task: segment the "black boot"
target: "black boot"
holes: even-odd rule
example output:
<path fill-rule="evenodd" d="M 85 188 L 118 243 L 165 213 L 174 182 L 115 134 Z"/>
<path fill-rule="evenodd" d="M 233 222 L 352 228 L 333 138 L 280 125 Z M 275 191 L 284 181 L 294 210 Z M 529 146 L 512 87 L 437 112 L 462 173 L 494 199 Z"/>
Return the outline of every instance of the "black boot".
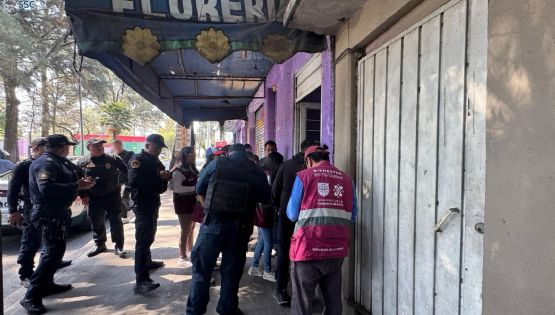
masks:
<path fill-rule="evenodd" d="M 107 248 L 105 244 L 101 244 L 103 245 L 97 245 L 91 249 L 92 250 L 88 252 L 87 256 L 89 257 L 93 257 L 99 254 L 107 251 Z"/>
<path fill-rule="evenodd" d="M 165 263 L 162 261 L 150 261 L 152 262 L 148 263 L 148 269 L 151 270 L 157 269 L 161 268 L 165 266 Z"/>
<path fill-rule="evenodd" d="M 27 313 L 32 315 L 43 314 L 47 311 L 41 300 L 37 299 L 28 299 L 24 297 L 24 298 L 20 300 L 20 303 Z"/>
<path fill-rule="evenodd" d="M 291 303 L 291 298 L 285 289 L 283 291 L 275 289 L 273 293 L 273 296 L 275 300 L 278 305 L 286 305 Z"/>
<path fill-rule="evenodd" d="M 72 260 L 62 260 L 58 268 L 59 269 L 60 269 L 70 266 L 72 264 Z"/>
<path fill-rule="evenodd" d="M 159 285 L 161 284 L 153 282 L 153 280 L 149 279 L 141 282 L 137 282 L 134 288 L 134 292 L 137 294 L 145 294 L 154 290 L 161 286 Z"/>
<path fill-rule="evenodd" d="M 46 287 L 42 290 L 43 294 L 42 293 L 43 297 L 44 297 L 69 291 L 73 288 L 71 284 L 60 284 L 52 283 Z"/>

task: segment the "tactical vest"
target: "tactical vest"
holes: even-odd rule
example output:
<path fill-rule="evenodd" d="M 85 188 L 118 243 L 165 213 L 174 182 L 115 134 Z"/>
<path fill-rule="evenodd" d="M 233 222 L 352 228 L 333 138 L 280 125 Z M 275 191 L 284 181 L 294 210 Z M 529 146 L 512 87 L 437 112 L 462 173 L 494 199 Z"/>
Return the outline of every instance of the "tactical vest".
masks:
<path fill-rule="evenodd" d="M 85 176 L 99 177 L 95 185 L 90 190 L 90 194 L 102 196 L 117 191 L 119 184 L 119 176 L 120 172 L 116 162 L 116 158 L 106 153 L 102 162 L 97 162 L 95 165 L 90 156 L 86 157 L 81 164 L 82 169 Z"/>
<path fill-rule="evenodd" d="M 250 202 L 252 201 L 251 194 L 253 189 L 252 184 L 252 175 L 254 172 L 254 166 L 249 163 L 234 162 L 228 158 L 220 158 L 217 162 L 215 176 L 215 180 L 208 185 L 205 207 L 206 211 L 210 214 L 235 214 L 239 215 L 244 214 L 248 211 Z"/>

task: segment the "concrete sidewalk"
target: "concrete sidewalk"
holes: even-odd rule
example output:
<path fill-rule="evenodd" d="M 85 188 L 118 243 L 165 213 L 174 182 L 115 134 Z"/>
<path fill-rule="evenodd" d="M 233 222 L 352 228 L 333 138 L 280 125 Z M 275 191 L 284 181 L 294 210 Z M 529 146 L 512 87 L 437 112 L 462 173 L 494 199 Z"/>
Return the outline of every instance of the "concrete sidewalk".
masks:
<path fill-rule="evenodd" d="M 92 246 L 92 242 L 83 247 L 80 255 L 74 258 L 73 265 L 56 273 L 56 283 L 73 283 L 74 289 L 66 293 L 43 299 L 50 314 L 93 314 L 97 315 L 108 314 L 184 314 L 191 274 L 191 268 L 177 267 L 179 224 L 173 210 L 171 193 L 166 193 L 163 197 L 156 239 L 152 247 L 152 255 L 154 260 L 163 260 L 167 266 L 152 273 L 153 280 L 160 282 L 162 287 L 147 296 L 134 295 L 133 290 L 135 276 L 133 268 L 134 263 L 135 225 L 129 224 L 125 225 L 126 247 L 129 259 L 120 259 L 111 251 L 89 259 L 85 253 Z M 289 314 L 289 308 L 280 307 L 275 304 L 272 296 L 273 284 L 258 277 L 247 276 L 247 271 L 252 259 L 252 252 L 249 252 L 239 292 L 239 307 L 247 314 Z M 19 304 L 19 300 L 25 293 L 23 289 L 19 289 L 5 299 L 5 314 L 24 314 L 23 308 Z M 211 288 L 211 297 L 207 314 L 217 314 L 215 310 L 220 290 L 220 273 L 214 273 L 217 281 Z M 109 248 L 113 245 L 108 241 Z"/>

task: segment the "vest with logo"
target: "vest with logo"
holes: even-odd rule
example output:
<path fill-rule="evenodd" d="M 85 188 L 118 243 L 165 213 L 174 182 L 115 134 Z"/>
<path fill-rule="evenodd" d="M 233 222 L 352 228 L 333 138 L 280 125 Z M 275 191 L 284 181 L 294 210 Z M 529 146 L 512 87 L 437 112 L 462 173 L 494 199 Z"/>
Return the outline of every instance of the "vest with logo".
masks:
<path fill-rule="evenodd" d="M 291 261 L 303 261 L 342 258 L 348 256 L 350 228 L 353 205 L 353 189 L 352 180 L 348 175 L 327 163 L 320 166 L 302 171 L 297 174 L 303 184 L 304 192 L 299 215 L 291 242 L 290 257 Z"/>

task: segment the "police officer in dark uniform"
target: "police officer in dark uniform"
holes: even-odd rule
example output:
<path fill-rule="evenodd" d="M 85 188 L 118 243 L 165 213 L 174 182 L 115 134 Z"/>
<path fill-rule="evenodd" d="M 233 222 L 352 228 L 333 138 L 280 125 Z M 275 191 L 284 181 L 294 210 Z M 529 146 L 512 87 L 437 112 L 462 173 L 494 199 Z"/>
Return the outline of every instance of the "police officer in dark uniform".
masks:
<path fill-rule="evenodd" d="M 107 239 L 105 224 L 106 215 L 110 223 L 112 241 L 115 245 L 115 254 L 120 257 L 125 258 L 123 225 L 121 217 L 122 206 L 121 197 L 121 187 L 119 183 L 119 178 L 122 173 L 127 175 L 127 167 L 121 159 L 114 155 L 109 155 L 104 152 L 104 145 L 106 141 L 93 138 L 87 141 L 87 148 L 90 154 L 79 161 L 78 166 L 82 169 L 83 175 L 95 178 L 96 183 L 94 187 L 84 193 L 81 194 L 84 204 L 88 204 L 88 213 L 91 223 L 95 245 L 87 255 L 91 257 L 107 251 L 106 243 Z"/>
<path fill-rule="evenodd" d="M 46 141 L 46 138 L 38 138 L 31 141 L 30 147 L 31 151 L 31 157 L 19 163 L 13 171 L 13 176 L 8 185 L 7 200 L 9 212 L 8 220 L 13 227 L 23 226 L 23 232 L 21 238 L 19 255 L 17 261 L 20 265 L 19 274 L 22 286 L 28 287 L 30 279 L 33 273 L 34 263 L 34 258 L 41 244 L 41 232 L 32 224 L 30 224 L 30 214 L 32 206 L 29 190 L 29 169 L 32 162 L 44 153 Z M 72 261 L 63 261 L 58 268 L 62 268 L 70 265 Z"/>
<path fill-rule="evenodd" d="M 199 234 L 191 255 L 191 260 L 193 264 L 192 273 L 192 278 L 187 305 L 187 314 L 204 314 L 209 300 L 209 290 L 211 275 L 218 257 L 222 252 L 221 274 L 222 278 L 220 298 L 217 308 L 218 314 L 240 314 L 237 294 L 246 259 L 246 255 L 249 238 L 253 230 L 256 203 L 266 204 L 270 202 L 270 188 L 265 174 L 262 169 L 249 161 L 245 147 L 241 144 L 234 144 L 229 149 L 229 156 L 211 162 L 201 174 L 196 187 L 197 194 L 205 198 L 205 219 L 200 229 Z"/>
<path fill-rule="evenodd" d="M 122 219 L 124 224 L 129 223 L 128 217 L 128 213 L 131 208 L 130 196 L 131 192 L 128 183 L 128 178 L 127 173 L 120 173 L 119 182 L 120 185 L 125 185 L 122 195 Z M 113 151 L 117 156 L 121 158 L 127 167 L 129 162 L 135 153 L 132 151 L 128 151 L 123 148 L 123 144 L 121 140 L 117 139 L 112 141 L 112 147 Z"/>
<path fill-rule="evenodd" d="M 134 289 L 135 293 L 142 294 L 152 291 L 159 287 L 160 283 L 155 283 L 150 277 L 150 270 L 163 267 L 164 263 L 160 262 L 152 261 L 150 247 L 154 241 L 156 232 L 158 215 L 160 204 L 160 194 L 164 193 L 167 189 L 169 179 L 171 179 L 171 173 L 165 170 L 164 166 L 158 158 L 163 148 L 167 148 L 164 142 L 164 138 L 158 134 L 150 134 L 146 140 L 145 149 L 140 153 L 133 156 L 128 165 L 128 171 L 129 183 L 131 190 L 131 195 L 134 203 L 133 207 L 136 217 L 135 221 L 136 231 L 135 263 L 136 283 Z"/>
<path fill-rule="evenodd" d="M 29 172 L 29 186 L 31 199 L 33 206 L 30 217 L 32 224 L 42 232 L 42 252 L 39 264 L 32 276 L 26 295 L 20 302 L 29 314 L 41 314 L 47 311 L 42 302 L 42 296 L 68 291 L 73 287 L 69 284 L 62 285 L 53 283 L 54 274 L 60 264 L 66 248 L 66 240 L 71 218 L 70 206 L 77 196 L 79 191 L 91 188 L 94 184 L 94 180 L 90 178 L 79 178 L 79 170 L 72 162 L 67 159 L 71 146 L 76 144 L 70 141 L 63 135 L 51 135 L 46 138 L 46 152 L 31 164 Z"/>

